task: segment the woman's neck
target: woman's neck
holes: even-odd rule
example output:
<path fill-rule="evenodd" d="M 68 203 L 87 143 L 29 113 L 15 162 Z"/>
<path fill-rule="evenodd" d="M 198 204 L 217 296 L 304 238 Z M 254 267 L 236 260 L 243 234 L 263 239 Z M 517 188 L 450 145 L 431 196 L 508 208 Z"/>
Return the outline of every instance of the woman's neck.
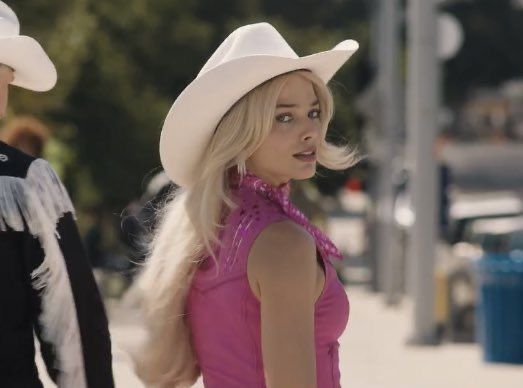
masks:
<path fill-rule="evenodd" d="M 254 175 L 259 178 L 264 182 L 270 185 L 275 187 L 279 187 L 287 183 L 290 180 L 279 177 L 276 177 L 269 174 L 251 169 L 246 170 L 253 175 Z"/>

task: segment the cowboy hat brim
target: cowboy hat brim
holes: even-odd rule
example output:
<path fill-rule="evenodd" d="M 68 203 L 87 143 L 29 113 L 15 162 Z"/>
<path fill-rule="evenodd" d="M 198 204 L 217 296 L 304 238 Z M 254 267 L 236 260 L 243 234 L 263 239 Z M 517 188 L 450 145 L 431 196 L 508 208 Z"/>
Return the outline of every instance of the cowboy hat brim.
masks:
<path fill-rule="evenodd" d="M 241 97 L 260 84 L 279 75 L 302 69 L 310 70 L 327 83 L 339 69 L 358 49 L 358 43 L 352 40 L 345 40 L 331 50 L 295 58 L 267 55 L 255 55 L 238 58 L 217 66 L 198 77 L 182 91 L 172 106 L 164 122 L 160 140 L 160 158 L 167 175 L 178 185 L 188 187 L 194 182 L 198 165 L 201 160 L 216 127 L 223 116 Z M 224 80 L 232 81 L 224 88 Z M 238 77 L 239 72 L 242 76 Z"/>
<path fill-rule="evenodd" d="M 57 73 L 55 67 L 39 43 L 33 38 L 26 36 L 14 36 L 0 38 L 0 63 L 11 67 L 14 71 L 13 73 L 14 79 L 10 84 L 34 91 L 46 91 L 52 89 L 56 83 L 57 79 Z"/>

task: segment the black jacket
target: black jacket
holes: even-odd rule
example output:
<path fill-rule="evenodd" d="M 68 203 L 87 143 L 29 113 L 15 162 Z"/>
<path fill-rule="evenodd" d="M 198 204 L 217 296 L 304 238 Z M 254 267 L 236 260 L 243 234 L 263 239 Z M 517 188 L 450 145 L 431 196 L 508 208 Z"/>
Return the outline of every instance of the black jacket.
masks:
<path fill-rule="evenodd" d="M 39 341 L 42 355 L 50 376 L 60 388 L 114 388 L 111 361 L 111 347 L 106 314 L 90 267 L 84 253 L 74 218 L 74 211 L 66 191 L 50 166 L 43 159 L 34 159 L 0 141 L 0 367 L 0 386 L 4 388 L 25 388 L 42 387 L 35 364 L 34 331 Z"/>

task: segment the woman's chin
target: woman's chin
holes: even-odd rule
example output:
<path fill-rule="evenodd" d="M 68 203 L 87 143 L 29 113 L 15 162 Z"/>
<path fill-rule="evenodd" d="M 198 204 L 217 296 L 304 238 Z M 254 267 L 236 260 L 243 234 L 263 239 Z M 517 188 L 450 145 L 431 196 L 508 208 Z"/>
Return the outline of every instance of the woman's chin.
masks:
<path fill-rule="evenodd" d="M 309 167 L 300 169 L 300 170 L 295 172 L 293 179 L 298 180 L 303 180 L 311 178 L 315 176 L 316 172 L 316 166 L 315 164 Z"/>

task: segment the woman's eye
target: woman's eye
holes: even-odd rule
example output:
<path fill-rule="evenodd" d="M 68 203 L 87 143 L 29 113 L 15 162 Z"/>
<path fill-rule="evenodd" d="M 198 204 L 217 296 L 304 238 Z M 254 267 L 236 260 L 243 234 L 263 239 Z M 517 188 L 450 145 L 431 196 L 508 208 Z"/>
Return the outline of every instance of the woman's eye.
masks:
<path fill-rule="evenodd" d="M 309 118 L 316 119 L 320 118 L 321 116 L 321 110 L 317 109 L 316 109 L 309 112 Z"/>
<path fill-rule="evenodd" d="M 292 120 L 292 116 L 289 114 L 281 114 L 276 117 L 277 121 L 284 123 L 289 122 Z"/>

